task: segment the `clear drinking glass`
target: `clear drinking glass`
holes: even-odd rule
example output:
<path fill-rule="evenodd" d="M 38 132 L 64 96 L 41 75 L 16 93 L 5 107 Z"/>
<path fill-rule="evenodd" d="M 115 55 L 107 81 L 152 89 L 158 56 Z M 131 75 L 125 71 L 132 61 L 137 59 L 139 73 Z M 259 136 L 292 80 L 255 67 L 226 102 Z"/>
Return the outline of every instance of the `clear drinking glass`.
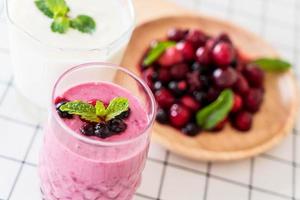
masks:
<path fill-rule="evenodd" d="M 65 34 L 52 33 L 50 28 L 51 20 L 46 17 L 35 7 L 34 0 L 6 0 L 10 43 L 10 53 L 12 60 L 15 85 L 20 97 L 24 97 L 21 102 L 27 102 L 27 105 L 37 109 L 37 111 L 46 110 L 46 104 L 51 98 L 50 94 L 54 83 L 61 73 L 68 69 L 68 67 L 87 62 L 107 62 L 119 64 L 123 55 L 123 53 L 131 35 L 134 25 L 134 10 L 131 0 L 117 0 L 77 1 L 66 0 L 67 4 L 70 3 L 76 4 L 77 8 L 81 11 L 81 6 L 84 14 L 94 14 L 99 21 L 96 21 L 97 25 L 97 30 L 93 34 L 97 39 L 86 40 L 92 43 L 87 47 L 84 41 L 91 35 L 80 33 L 71 29 Z M 111 3 L 118 5 L 118 10 L 112 9 Z M 115 27 L 123 26 L 121 31 L 115 31 Z M 74 36 L 74 41 L 69 38 Z"/>
<path fill-rule="evenodd" d="M 130 200 L 139 184 L 147 155 L 150 138 L 150 134 L 155 116 L 156 108 L 155 100 L 148 86 L 132 73 L 123 68 L 111 64 L 99 63 L 88 63 L 73 68 L 64 73 L 58 80 L 53 88 L 51 110 L 47 124 L 44 129 L 45 135 L 43 146 L 40 156 L 39 171 L 41 182 L 41 188 L 44 200 L 99 200 Z M 54 103 L 56 97 L 61 95 L 68 89 L 79 84 L 94 82 L 104 82 L 102 81 L 116 84 L 125 89 L 138 99 L 141 105 L 145 109 L 147 116 L 147 126 L 135 137 L 119 141 L 113 141 L 107 142 L 91 139 L 75 132 L 65 125 L 63 121 L 58 115 Z M 100 76 L 104 73 L 112 74 L 114 78 Z"/>

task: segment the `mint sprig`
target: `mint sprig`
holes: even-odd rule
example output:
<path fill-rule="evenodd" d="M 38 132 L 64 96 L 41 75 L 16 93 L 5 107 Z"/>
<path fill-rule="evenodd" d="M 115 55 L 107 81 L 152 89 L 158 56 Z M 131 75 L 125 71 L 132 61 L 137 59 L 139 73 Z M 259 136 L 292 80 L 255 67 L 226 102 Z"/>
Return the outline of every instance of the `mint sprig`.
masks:
<path fill-rule="evenodd" d="M 114 118 L 124 112 L 128 110 L 129 104 L 128 100 L 126 98 L 118 97 L 113 99 L 112 99 L 106 110 L 106 119 L 107 121 Z"/>
<path fill-rule="evenodd" d="M 143 59 L 143 64 L 144 66 L 148 66 L 155 62 L 165 51 L 168 48 L 176 45 L 176 42 L 170 41 L 165 41 L 161 42 L 157 42 L 148 53 L 144 60 Z"/>
<path fill-rule="evenodd" d="M 51 18 L 55 17 L 54 16 L 53 12 L 50 10 L 45 1 L 46 0 L 36 0 L 35 3 L 38 9 L 44 14 L 48 17 Z"/>
<path fill-rule="evenodd" d="M 227 89 L 222 91 L 218 98 L 213 102 L 197 112 L 196 117 L 196 121 L 199 126 L 206 130 L 210 130 L 214 128 L 218 123 L 225 119 L 228 114 L 232 108 L 233 104 L 233 92 L 229 89 Z"/>
<path fill-rule="evenodd" d="M 35 0 L 35 4 L 38 9 L 45 15 L 54 20 L 51 24 L 51 29 L 53 32 L 62 34 L 65 33 L 71 28 L 75 29 L 83 33 L 91 33 L 95 31 L 96 27 L 96 23 L 92 17 L 85 15 L 78 15 L 76 18 L 72 19 L 72 18 L 68 16 L 70 9 L 67 4 L 65 0 Z"/>
<path fill-rule="evenodd" d="M 73 19 L 71 21 L 71 27 L 78 30 L 79 31 L 85 33 L 91 33 L 95 30 L 96 26 L 96 24 L 94 20 L 90 17 L 85 15 L 80 15 Z"/>
<path fill-rule="evenodd" d="M 276 72 L 280 72 L 288 70 L 291 68 L 291 64 L 288 62 L 284 60 L 277 58 L 261 58 L 254 60 L 253 63 L 257 64 L 260 68 L 266 71 Z"/>
<path fill-rule="evenodd" d="M 88 103 L 81 101 L 77 100 L 68 102 L 62 105 L 59 109 L 64 112 L 68 112 L 70 114 L 77 115 L 86 120 L 91 122 L 95 122 L 97 123 L 101 121 L 102 120 L 108 121 L 116 117 L 129 109 L 129 103 L 128 99 L 122 97 L 118 97 L 111 100 L 107 108 L 105 107 L 104 103 L 100 101 L 96 101 L 96 105 L 94 106 Z"/>
<path fill-rule="evenodd" d="M 94 106 L 85 102 L 76 100 L 77 101 L 74 101 L 68 102 L 62 105 L 59 109 L 64 112 L 68 112 L 69 114 L 78 115 L 82 118 L 89 121 L 94 122 L 99 122 L 99 120 L 100 120 L 96 114 L 96 110 Z"/>

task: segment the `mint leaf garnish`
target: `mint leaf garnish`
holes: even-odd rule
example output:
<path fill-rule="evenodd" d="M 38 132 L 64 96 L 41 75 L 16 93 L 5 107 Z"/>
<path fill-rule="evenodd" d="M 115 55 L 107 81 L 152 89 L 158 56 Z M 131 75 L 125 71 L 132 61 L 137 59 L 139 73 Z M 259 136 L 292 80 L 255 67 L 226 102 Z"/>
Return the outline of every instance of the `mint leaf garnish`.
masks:
<path fill-rule="evenodd" d="M 278 72 L 287 70 L 291 68 L 291 64 L 289 62 L 276 58 L 260 58 L 252 62 L 256 64 L 260 67 L 260 68 L 266 71 L 270 71 L 274 72 L 274 71 Z"/>
<path fill-rule="evenodd" d="M 218 123 L 225 119 L 228 114 L 232 108 L 233 104 L 233 92 L 229 89 L 225 89 L 227 90 L 222 91 L 218 98 L 213 102 L 197 112 L 196 117 L 196 121 L 199 126 L 206 130 L 210 130 L 214 128 Z"/>
<path fill-rule="evenodd" d="M 54 17 L 61 16 L 66 16 L 69 11 L 69 8 L 66 3 L 65 0 L 45 0 L 46 4 L 51 11 L 53 12 L 54 16 Z"/>
<path fill-rule="evenodd" d="M 83 33 L 91 33 L 95 31 L 96 27 L 96 23 L 92 17 L 85 15 L 80 15 L 73 19 L 68 16 L 68 14 L 70 10 L 65 0 L 35 0 L 35 4 L 38 9 L 44 14 L 50 18 L 54 19 L 54 20 L 51 24 L 51 29 L 53 32 L 60 33 L 62 34 L 67 32 L 70 27 L 79 31 Z"/>
<path fill-rule="evenodd" d="M 176 42 L 170 41 L 166 41 L 162 42 L 158 42 L 149 52 L 145 58 L 143 62 L 144 67 L 145 66 L 148 66 L 152 64 L 154 62 L 164 53 L 166 49 L 175 45 L 176 45 Z"/>
<path fill-rule="evenodd" d="M 94 122 L 99 122 L 100 120 L 96 114 L 96 110 L 94 106 L 90 104 L 80 101 L 77 100 L 75 101 L 68 102 L 62 105 L 59 109 L 64 112 L 68 112 L 70 114 L 78 115 L 82 118 L 89 121 Z"/>
<path fill-rule="evenodd" d="M 96 101 L 95 110 L 96 108 L 96 115 L 100 117 L 105 117 L 106 113 L 106 109 L 104 104 L 102 104 L 104 103 L 100 101 Z"/>
<path fill-rule="evenodd" d="M 50 18 L 53 18 L 54 16 L 53 12 L 50 10 L 45 1 L 46 0 L 36 0 L 35 3 L 38 9 L 43 13 Z"/>
<path fill-rule="evenodd" d="M 101 121 L 102 120 L 108 121 L 116 117 L 129 109 L 129 103 L 128 99 L 122 97 L 118 97 L 111 100 L 107 108 L 106 109 L 104 103 L 100 101 L 96 101 L 96 105 L 94 106 L 88 103 L 78 100 L 68 102 L 60 106 L 59 108 L 62 112 L 66 112 L 73 115 L 79 115 L 81 118 L 91 122 L 95 122 L 97 123 Z"/>
<path fill-rule="evenodd" d="M 76 19 L 71 20 L 71 27 L 80 31 L 80 32 L 87 33 L 91 33 L 95 31 L 96 25 L 95 21 L 91 17 L 84 15 L 80 15 L 75 18 Z"/>
<path fill-rule="evenodd" d="M 56 18 L 55 18 L 51 25 L 51 28 L 53 32 L 63 33 L 67 32 L 68 28 L 69 30 L 70 24 L 70 20 L 68 18 L 64 17 L 58 17 Z"/>
<path fill-rule="evenodd" d="M 128 99 L 122 97 L 118 97 L 113 99 L 112 99 L 109 104 L 106 110 L 107 114 L 106 115 L 106 119 L 107 121 L 114 118 L 115 117 L 119 115 L 125 111 L 127 111 L 129 107 L 129 103 Z"/>

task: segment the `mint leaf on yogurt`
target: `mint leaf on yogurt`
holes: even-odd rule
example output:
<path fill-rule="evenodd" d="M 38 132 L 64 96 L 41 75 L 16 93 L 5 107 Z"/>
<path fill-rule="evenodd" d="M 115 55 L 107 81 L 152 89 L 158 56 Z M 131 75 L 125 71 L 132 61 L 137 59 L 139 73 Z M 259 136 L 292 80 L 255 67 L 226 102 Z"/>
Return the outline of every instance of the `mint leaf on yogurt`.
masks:
<path fill-rule="evenodd" d="M 62 34 L 67 32 L 68 31 L 70 27 L 79 31 L 83 33 L 91 33 L 95 31 L 96 27 L 96 23 L 92 17 L 85 15 L 78 15 L 76 18 L 72 19 L 68 14 L 70 10 L 65 0 L 35 0 L 35 4 L 36 6 L 42 13 L 50 18 L 54 19 L 54 20 L 51 24 L 51 29 L 53 32 Z"/>
<path fill-rule="evenodd" d="M 77 100 L 75 101 L 68 102 L 62 105 L 59 109 L 64 112 L 68 112 L 69 114 L 78 115 L 83 119 L 87 120 L 91 122 L 99 122 L 100 120 L 96 114 L 96 110 L 94 106 L 88 103 L 86 103 L 82 101 Z"/>
<path fill-rule="evenodd" d="M 58 17 L 56 18 L 55 18 L 51 25 L 51 29 L 53 32 L 57 32 L 63 34 L 61 33 L 66 33 L 70 27 L 70 22 L 69 18 L 65 17 Z"/>
<path fill-rule="evenodd" d="M 114 118 L 124 112 L 128 110 L 129 106 L 129 102 L 128 99 L 122 97 L 118 97 L 113 99 L 112 99 L 109 104 L 107 108 L 106 109 L 106 121 L 110 121 L 109 120 Z"/>
<path fill-rule="evenodd" d="M 105 117 L 106 113 L 107 113 L 106 110 L 104 103 L 100 101 L 96 101 L 96 106 L 95 104 L 96 112 L 97 116 L 101 117 Z"/>
<path fill-rule="evenodd" d="M 54 17 L 61 16 L 66 16 L 68 14 L 69 10 L 70 10 L 65 1 L 66 0 L 45 0 L 46 4 L 51 11 L 53 12 L 54 16 Z"/>
<path fill-rule="evenodd" d="M 95 21 L 90 17 L 86 15 L 78 15 L 76 18 L 71 20 L 71 27 L 78 30 L 79 31 L 85 33 L 91 33 L 95 31 L 96 25 Z"/>
<path fill-rule="evenodd" d="M 35 3 L 35 4 L 39 10 L 47 16 L 47 17 L 52 18 L 54 17 L 54 15 L 52 11 L 50 10 L 45 1 L 46 0 L 36 0 Z"/>

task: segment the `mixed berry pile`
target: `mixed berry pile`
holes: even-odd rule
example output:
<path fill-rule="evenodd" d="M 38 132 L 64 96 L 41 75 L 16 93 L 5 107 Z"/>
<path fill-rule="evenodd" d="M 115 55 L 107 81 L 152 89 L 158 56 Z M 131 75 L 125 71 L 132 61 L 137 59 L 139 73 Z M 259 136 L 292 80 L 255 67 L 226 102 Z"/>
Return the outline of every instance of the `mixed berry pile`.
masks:
<path fill-rule="evenodd" d="M 185 30 L 173 28 L 167 32 L 167 39 L 152 42 L 142 59 L 140 65 L 142 76 L 154 94 L 159 107 L 156 120 L 160 123 L 167 124 L 180 130 L 184 133 L 190 136 L 194 136 L 201 132 L 204 128 L 200 126 L 196 119 L 197 113 L 214 103 L 224 90 L 231 90 L 233 95 L 230 111 L 209 130 L 212 131 L 221 130 L 227 122 L 231 123 L 233 127 L 241 131 L 246 131 L 250 129 L 252 125 L 253 114 L 258 111 L 263 100 L 264 92 L 264 72 L 256 65 L 250 61 L 242 57 L 237 50 L 228 35 L 223 33 L 215 37 L 210 37 L 198 29 Z"/>
<path fill-rule="evenodd" d="M 109 121 L 102 120 L 98 122 L 95 122 L 84 119 L 83 118 L 79 116 L 79 117 L 84 123 L 80 130 L 81 133 L 86 136 L 95 136 L 104 139 L 110 137 L 114 135 L 120 134 L 126 130 L 127 126 L 128 125 L 124 122 L 130 115 L 130 108 L 127 109 L 127 110 L 121 113 L 112 119 L 108 120 Z M 55 102 L 57 112 L 60 117 L 66 119 L 72 119 L 74 118 L 74 114 L 70 114 L 69 112 L 61 110 L 61 106 L 62 106 L 70 102 L 67 99 L 58 97 Z M 90 106 L 95 106 L 96 104 L 96 100 L 92 100 L 86 104 L 88 104 L 92 105 Z"/>

